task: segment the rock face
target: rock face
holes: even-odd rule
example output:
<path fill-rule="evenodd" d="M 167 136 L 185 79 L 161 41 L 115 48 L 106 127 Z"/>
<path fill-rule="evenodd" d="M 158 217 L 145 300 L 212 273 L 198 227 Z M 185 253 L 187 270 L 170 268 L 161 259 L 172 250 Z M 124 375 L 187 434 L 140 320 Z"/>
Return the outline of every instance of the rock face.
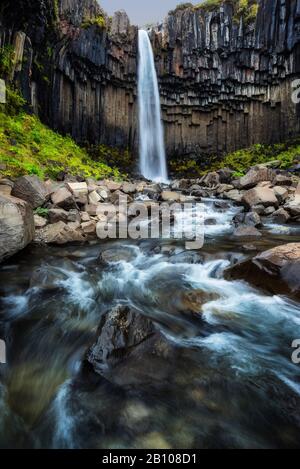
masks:
<path fill-rule="evenodd" d="M 116 384 L 124 386 L 140 385 L 149 382 L 150 385 L 154 382 L 165 380 L 169 372 L 174 356 L 174 347 L 171 346 L 154 325 L 151 320 L 125 306 L 118 306 L 103 316 L 99 327 L 97 340 L 87 353 L 86 359 L 96 373 L 102 376 Z"/>
<path fill-rule="evenodd" d="M 27 202 L 11 196 L 6 196 L 0 195 L 0 262 L 16 253 L 24 248 L 33 240 L 35 228 L 34 227 L 34 218 L 32 209 Z"/>
<path fill-rule="evenodd" d="M 226 2 L 211 12 L 201 8 L 182 8 L 170 13 L 163 24 L 151 33 L 159 79 L 168 158 L 198 159 L 204 164 L 206 155 L 217 155 L 256 143 L 271 143 L 287 139 L 300 132 L 299 106 L 292 102 L 293 83 L 300 70 L 299 52 L 300 48 L 300 0 L 261 0 L 256 21 L 248 23 L 242 18 L 237 18 L 232 2 Z M 109 145 L 130 148 L 136 155 L 138 142 L 137 115 L 137 27 L 130 26 L 127 14 L 118 11 L 110 22 L 95 0 L 39 0 L 33 5 L 27 0 L 14 3 L 4 0 L 2 19 L 1 37 L 7 42 L 13 42 L 19 58 L 14 71 L 14 79 L 20 83 L 23 93 L 39 116 L 54 128 L 71 135 L 79 142 L 103 143 Z M 104 18 L 104 24 L 97 22 L 98 17 Z M 51 47 L 45 42 L 51 38 Z M 20 14 L 16 15 L 16 7 Z"/>
<path fill-rule="evenodd" d="M 243 279 L 260 288 L 263 288 L 273 294 L 291 294 L 300 299 L 300 243 L 290 243 L 290 244 L 279 246 L 265 252 L 255 257 L 251 260 L 238 264 L 228 270 L 226 276 L 232 279 Z"/>

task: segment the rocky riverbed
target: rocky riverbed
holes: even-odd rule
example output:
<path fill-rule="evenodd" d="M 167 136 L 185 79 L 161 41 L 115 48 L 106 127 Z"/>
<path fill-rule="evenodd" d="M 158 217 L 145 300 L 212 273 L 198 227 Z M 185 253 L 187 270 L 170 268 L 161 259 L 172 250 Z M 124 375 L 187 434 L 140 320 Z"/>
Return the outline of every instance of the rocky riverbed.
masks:
<path fill-rule="evenodd" d="M 299 446 L 300 368 L 292 360 L 292 342 L 300 337 L 299 278 L 300 246 L 300 224 L 299 179 L 297 175 L 266 167 L 251 168 L 245 177 L 236 180 L 228 169 L 208 174 L 200 180 L 178 180 L 164 186 L 146 181 L 79 181 L 67 177 L 65 181 L 41 181 L 29 175 L 16 181 L 0 180 L 1 255 L 4 259 L 0 268 L 0 333 L 6 339 L 8 364 L 1 367 L 0 407 L 0 447 L 70 448 L 274 448 Z M 205 244 L 201 250 L 186 250 L 185 239 L 99 240 L 96 227 L 119 215 L 118 211 L 104 219 L 100 207 L 107 202 L 117 207 L 121 194 L 126 194 L 134 204 L 144 204 L 148 209 L 162 202 L 168 203 L 201 202 L 204 207 Z M 131 217 L 132 213 L 122 213 L 117 222 Z M 279 218 L 278 211 L 287 215 Z"/>

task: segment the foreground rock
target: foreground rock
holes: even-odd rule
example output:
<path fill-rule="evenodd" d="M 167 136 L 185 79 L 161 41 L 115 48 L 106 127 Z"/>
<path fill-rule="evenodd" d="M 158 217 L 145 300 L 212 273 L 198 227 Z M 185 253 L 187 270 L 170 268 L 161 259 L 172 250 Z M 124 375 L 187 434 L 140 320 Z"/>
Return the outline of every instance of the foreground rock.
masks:
<path fill-rule="evenodd" d="M 0 262 L 21 250 L 29 244 L 33 239 L 35 230 L 33 213 L 32 209 L 27 202 L 11 196 L 0 195 Z"/>
<path fill-rule="evenodd" d="M 174 347 L 169 344 L 167 340 L 154 325 L 151 320 L 125 306 L 118 306 L 103 316 L 98 331 L 98 338 L 96 342 L 90 349 L 87 354 L 86 360 L 92 367 L 94 371 L 115 384 L 124 386 L 159 382 L 167 379 L 174 356 Z"/>
<path fill-rule="evenodd" d="M 285 245 L 279 246 L 262 253 L 250 260 L 238 264 L 227 270 L 226 274 L 226 278 L 231 279 L 240 279 L 245 280 L 256 287 L 264 289 L 273 294 L 290 294 L 300 299 L 300 243 L 291 243 Z"/>
<path fill-rule="evenodd" d="M 44 182 L 35 176 L 24 176 L 17 179 L 13 187 L 12 191 L 12 195 L 29 203 L 33 209 L 43 206 L 47 199 L 49 194 L 49 190 Z"/>

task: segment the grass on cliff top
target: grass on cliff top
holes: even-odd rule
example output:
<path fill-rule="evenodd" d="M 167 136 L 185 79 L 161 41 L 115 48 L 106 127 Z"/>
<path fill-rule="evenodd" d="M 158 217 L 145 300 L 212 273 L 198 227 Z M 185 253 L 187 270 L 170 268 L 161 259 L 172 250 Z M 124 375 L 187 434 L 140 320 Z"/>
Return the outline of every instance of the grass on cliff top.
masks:
<path fill-rule="evenodd" d="M 10 115 L 0 112 L 0 165 L 2 165 L 0 172 L 1 176 L 12 177 L 16 177 L 27 174 L 33 174 L 43 178 L 49 177 L 54 178 L 62 171 L 72 175 L 101 179 L 107 177 L 120 178 L 121 176 L 118 170 L 110 168 L 107 164 L 93 160 L 84 149 L 80 147 L 69 137 L 65 137 L 51 130 L 40 122 L 37 117 L 23 113 L 16 115 Z"/>

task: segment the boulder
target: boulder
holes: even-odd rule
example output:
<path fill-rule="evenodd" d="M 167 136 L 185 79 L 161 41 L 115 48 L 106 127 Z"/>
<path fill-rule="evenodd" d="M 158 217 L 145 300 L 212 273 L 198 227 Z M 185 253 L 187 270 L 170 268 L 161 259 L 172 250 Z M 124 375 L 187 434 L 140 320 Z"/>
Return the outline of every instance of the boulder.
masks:
<path fill-rule="evenodd" d="M 271 181 L 273 180 L 275 175 L 274 171 L 264 167 L 261 168 L 251 169 L 245 176 L 239 179 L 238 184 L 240 189 L 244 189 L 244 190 L 253 188 L 254 187 L 259 183 L 265 181 Z"/>
<path fill-rule="evenodd" d="M 274 179 L 272 183 L 276 186 L 291 186 L 293 183 L 293 179 L 290 175 L 282 174 L 277 174 Z"/>
<path fill-rule="evenodd" d="M 122 191 L 126 194 L 134 194 L 136 191 L 136 185 L 131 183 L 125 182 L 122 186 Z"/>
<path fill-rule="evenodd" d="M 80 228 L 80 224 L 76 222 L 67 224 L 61 221 L 56 223 L 47 225 L 45 228 L 42 228 L 37 231 L 35 237 L 35 241 L 39 243 L 52 244 L 56 244 L 60 245 L 75 242 L 82 242 L 86 240 L 85 236 Z"/>
<path fill-rule="evenodd" d="M 120 261 L 128 262 L 132 261 L 134 259 L 136 255 L 135 253 L 132 249 L 124 247 L 115 247 L 117 248 L 113 248 L 102 251 L 99 256 L 98 261 L 99 263 L 107 266 L 113 263 L 122 262 Z"/>
<path fill-rule="evenodd" d="M 244 223 L 248 226 L 260 227 L 262 224 L 261 219 L 257 212 L 250 212 L 245 215 Z"/>
<path fill-rule="evenodd" d="M 97 205 L 102 199 L 102 198 L 96 190 L 95 190 L 88 194 L 88 200 L 90 205 Z"/>
<path fill-rule="evenodd" d="M 220 177 L 218 173 L 216 172 L 209 172 L 202 180 L 202 184 L 207 187 L 214 187 L 219 185 L 220 183 Z"/>
<path fill-rule="evenodd" d="M 244 194 L 242 198 L 242 202 L 249 208 L 256 205 L 264 205 L 265 207 L 272 206 L 279 206 L 278 200 L 274 192 L 274 190 L 268 187 L 257 187 L 248 191 Z"/>
<path fill-rule="evenodd" d="M 241 203 L 242 201 L 243 196 L 239 190 L 235 189 L 231 190 L 227 192 L 224 192 L 224 196 L 228 199 L 233 201 L 237 203 Z"/>
<path fill-rule="evenodd" d="M 290 216 L 288 212 L 282 208 L 278 209 L 280 210 L 275 211 L 272 215 L 272 221 L 275 223 L 284 224 L 288 222 L 290 218 Z"/>
<path fill-rule="evenodd" d="M 234 230 L 233 236 L 240 238 L 257 238 L 262 236 L 262 234 L 253 226 L 240 225 L 235 231 Z"/>
<path fill-rule="evenodd" d="M 18 178 L 15 183 L 11 193 L 13 196 L 19 198 L 28 202 L 33 209 L 43 206 L 47 200 L 49 196 L 48 189 L 44 182 L 35 176 L 23 176 Z"/>
<path fill-rule="evenodd" d="M 105 186 L 106 186 L 108 190 L 113 192 L 117 190 L 120 190 L 122 186 L 122 183 L 120 183 L 113 181 L 106 180 L 105 182 Z"/>
<path fill-rule="evenodd" d="M 68 220 L 68 212 L 63 209 L 59 209 L 51 208 L 48 213 L 49 221 L 51 224 L 56 223 L 60 221 L 67 222 Z"/>
<path fill-rule="evenodd" d="M 47 220 L 43 217 L 40 216 L 36 214 L 34 216 L 34 222 L 35 228 L 42 228 L 46 226 L 47 224 Z"/>
<path fill-rule="evenodd" d="M 92 220 L 89 221 L 81 223 L 81 226 L 83 233 L 88 234 L 96 234 L 96 221 Z"/>
<path fill-rule="evenodd" d="M 294 198 L 287 203 L 284 207 L 292 216 L 299 216 L 300 214 L 300 182 L 295 192 Z"/>
<path fill-rule="evenodd" d="M 217 171 L 217 172 L 219 176 L 219 180 L 221 184 L 230 184 L 231 181 L 233 177 L 234 171 L 228 168 L 223 168 Z"/>
<path fill-rule="evenodd" d="M 10 196 L 0 195 L 0 262 L 16 253 L 24 248 L 33 240 L 35 230 L 33 212 L 31 206 L 26 201 Z"/>
<path fill-rule="evenodd" d="M 288 294 L 300 299 L 300 243 L 291 243 L 284 245 L 278 246 L 262 253 L 250 260 L 239 263 L 227 270 L 225 274 L 225 278 L 236 279 L 240 279 L 245 280 L 257 287 L 262 288 L 273 294 Z"/>
<path fill-rule="evenodd" d="M 156 385 L 161 386 L 162 383 L 167 382 L 176 361 L 175 346 L 171 345 L 155 326 L 151 320 L 126 306 L 119 305 L 107 313 L 102 317 L 98 331 L 98 337 L 96 341 L 88 351 L 86 357 L 86 361 L 95 373 L 99 374 L 107 380 L 119 386 L 132 388 L 136 386 L 140 388 L 141 384 L 151 386 Z"/>
<path fill-rule="evenodd" d="M 88 192 L 88 187 L 86 182 L 75 182 L 73 183 L 69 182 L 65 185 L 67 185 L 67 187 L 74 196 L 74 197 L 79 199 L 83 197 L 87 196 Z"/>
<path fill-rule="evenodd" d="M 174 202 L 178 202 L 178 204 L 181 200 L 181 194 L 171 191 L 163 191 L 161 194 L 161 199 L 162 201 L 171 203 Z"/>
<path fill-rule="evenodd" d="M 57 190 L 51 195 L 51 200 L 53 204 L 57 207 L 64 208 L 62 209 L 68 210 L 77 208 L 74 196 L 73 195 L 66 187 L 62 187 Z"/>
<path fill-rule="evenodd" d="M 273 188 L 275 195 L 277 198 L 280 204 L 284 203 L 284 202 L 288 197 L 289 194 L 288 189 L 282 186 L 275 186 Z"/>

